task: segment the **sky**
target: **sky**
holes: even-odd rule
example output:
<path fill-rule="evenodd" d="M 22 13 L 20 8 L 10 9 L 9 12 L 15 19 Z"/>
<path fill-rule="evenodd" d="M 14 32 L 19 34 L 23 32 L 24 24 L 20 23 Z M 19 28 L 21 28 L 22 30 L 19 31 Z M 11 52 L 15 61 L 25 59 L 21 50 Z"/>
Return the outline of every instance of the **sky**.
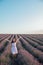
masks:
<path fill-rule="evenodd" d="M 35 32 L 40 31 L 40 33 L 43 33 L 43 0 L 0 0 L 0 33 L 8 33 L 21 34 L 25 34 L 30 33 L 28 34 L 32 33 L 31 34 Z"/>

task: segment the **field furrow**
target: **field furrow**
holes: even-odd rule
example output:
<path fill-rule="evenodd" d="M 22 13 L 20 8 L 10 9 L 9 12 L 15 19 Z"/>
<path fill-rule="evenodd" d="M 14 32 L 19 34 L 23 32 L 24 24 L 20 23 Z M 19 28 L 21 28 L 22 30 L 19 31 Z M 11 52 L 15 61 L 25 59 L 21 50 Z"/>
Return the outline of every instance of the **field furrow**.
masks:
<path fill-rule="evenodd" d="M 32 46 L 26 41 L 22 38 L 20 40 L 22 44 L 23 47 L 30 53 L 36 58 L 37 58 L 38 61 L 42 63 L 43 63 L 43 52 L 40 51 Z"/>
<path fill-rule="evenodd" d="M 21 36 L 29 43 L 31 43 L 29 44 L 43 52 L 43 46 L 41 44 L 41 46 L 36 42 L 35 42 L 32 40 L 24 36 Z"/>
<path fill-rule="evenodd" d="M 26 48 L 23 48 L 22 43 L 20 41 L 17 43 L 18 53 L 19 51 L 18 55 L 17 59 L 16 59 L 18 64 L 21 65 L 37 65 L 35 64 L 39 65 L 43 65 L 41 64 L 36 60 L 34 56 L 29 53 L 29 52 L 24 49 Z"/>

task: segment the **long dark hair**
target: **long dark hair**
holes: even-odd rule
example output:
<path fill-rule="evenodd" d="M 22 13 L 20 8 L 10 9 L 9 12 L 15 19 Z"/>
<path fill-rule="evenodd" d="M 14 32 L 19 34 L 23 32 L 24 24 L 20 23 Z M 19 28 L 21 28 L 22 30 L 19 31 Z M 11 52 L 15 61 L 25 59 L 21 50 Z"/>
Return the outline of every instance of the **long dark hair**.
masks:
<path fill-rule="evenodd" d="M 16 38 L 14 38 L 11 43 L 12 43 L 16 42 Z"/>
<path fill-rule="evenodd" d="M 14 43 L 13 39 L 11 43 Z"/>

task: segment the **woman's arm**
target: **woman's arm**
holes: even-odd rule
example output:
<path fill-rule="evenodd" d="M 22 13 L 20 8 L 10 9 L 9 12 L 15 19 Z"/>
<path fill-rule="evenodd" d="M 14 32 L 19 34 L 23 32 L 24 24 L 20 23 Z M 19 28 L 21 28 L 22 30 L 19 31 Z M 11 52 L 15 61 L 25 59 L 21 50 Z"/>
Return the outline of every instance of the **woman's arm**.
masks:
<path fill-rule="evenodd" d="M 10 40 L 6 39 L 6 41 L 11 42 Z"/>
<path fill-rule="evenodd" d="M 17 43 L 21 37 L 20 35 L 20 38 L 17 39 L 16 42 Z"/>

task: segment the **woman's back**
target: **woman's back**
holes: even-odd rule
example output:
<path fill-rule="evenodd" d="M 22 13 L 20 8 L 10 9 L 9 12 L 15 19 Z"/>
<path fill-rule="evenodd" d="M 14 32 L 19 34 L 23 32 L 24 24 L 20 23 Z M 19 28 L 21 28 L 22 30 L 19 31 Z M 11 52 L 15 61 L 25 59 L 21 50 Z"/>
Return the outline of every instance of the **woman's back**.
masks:
<path fill-rule="evenodd" d="M 16 42 L 14 43 L 12 43 L 12 47 L 16 47 Z"/>
<path fill-rule="evenodd" d="M 11 48 L 11 53 L 13 54 L 17 54 L 18 52 L 16 45 L 16 41 L 15 43 L 12 43 Z"/>

